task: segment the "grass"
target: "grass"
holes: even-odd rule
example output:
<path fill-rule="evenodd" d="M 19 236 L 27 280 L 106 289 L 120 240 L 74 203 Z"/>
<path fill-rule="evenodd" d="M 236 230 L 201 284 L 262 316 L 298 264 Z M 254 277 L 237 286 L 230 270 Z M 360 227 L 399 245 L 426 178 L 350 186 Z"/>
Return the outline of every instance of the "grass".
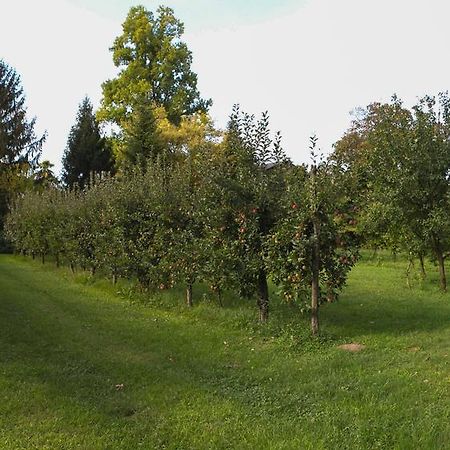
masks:
<path fill-rule="evenodd" d="M 132 293 L 126 284 L 114 287 L 101 280 L 93 280 L 18 257 L 0 255 L 0 449 L 374 449 L 447 449 L 450 441 L 450 373 L 449 369 L 450 335 L 450 295 L 438 292 L 433 268 L 426 283 L 414 278 L 412 290 L 406 287 L 404 261 L 393 262 L 388 256 L 373 262 L 366 257 L 353 271 L 341 301 L 321 308 L 322 339 L 310 339 L 307 320 L 295 308 L 273 301 L 271 324 L 262 328 L 256 324 L 254 304 L 227 298 L 223 309 L 218 307 L 200 287 L 194 294 L 203 299 L 190 311 L 182 305 L 182 291 L 163 293 L 151 298 Z M 367 347 L 357 354 L 338 349 L 339 343 L 361 342 Z"/>

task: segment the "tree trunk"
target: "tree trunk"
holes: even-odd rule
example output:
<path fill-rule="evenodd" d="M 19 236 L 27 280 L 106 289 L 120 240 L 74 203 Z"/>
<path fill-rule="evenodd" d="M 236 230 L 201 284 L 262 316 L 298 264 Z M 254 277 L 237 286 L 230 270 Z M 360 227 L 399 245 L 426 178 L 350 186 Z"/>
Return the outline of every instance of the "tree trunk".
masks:
<path fill-rule="evenodd" d="M 193 291 L 192 287 L 192 283 L 190 283 L 187 285 L 186 294 L 186 303 L 188 307 L 192 307 L 193 305 L 193 298 L 192 291 Z"/>
<path fill-rule="evenodd" d="M 73 263 L 70 263 L 70 269 L 73 275 L 75 272 L 75 267 Z"/>
<path fill-rule="evenodd" d="M 443 292 L 447 292 L 447 286 L 445 268 L 445 260 L 442 251 L 437 251 L 436 254 L 438 262 L 440 278 L 440 287 Z"/>
<path fill-rule="evenodd" d="M 314 336 L 318 335 L 319 329 L 319 299 L 320 295 L 319 278 L 320 263 L 319 242 L 319 229 L 320 227 L 317 218 L 313 218 L 313 222 L 314 236 L 314 240 L 312 256 L 312 271 L 311 294 L 311 331 Z"/>
<path fill-rule="evenodd" d="M 115 285 L 116 285 L 117 281 L 117 277 L 116 273 L 113 273 L 112 278 L 112 284 Z"/>
<path fill-rule="evenodd" d="M 218 302 L 220 307 L 223 307 L 222 296 L 222 292 L 220 287 L 218 288 L 217 289 L 217 294 Z"/>
<path fill-rule="evenodd" d="M 396 249 L 392 249 L 392 253 L 393 261 L 396 262 L 397 260 L 397 251 Z"/>
<path fill-rule="evenodd" d="M 59 254 L 56 254 L 55 257 L 55 263 L 57 268 L 59 268 L 60 265 Z"/>
<path fill-rule="evenodd" d="M 265 323 L 268 321 L 269 313 L 269 296 L 267 280 L 266 272 L 262 268 L 259 273 L 258 280 L 258 290 L 259 296 L 258 300 L 259 314 L 259 319 L 260 323 Z"/>
<path fill-rule="evenodd" d="M 94 266 L 93 265 L 90 269 L 90 275 L 93 276 L 95 275 L 96 271 L 96 267 Z"/>
<path fill-rule="evenodd" d="M 422 281 L 426 279 L 426 274 L 424 261 L 424 257 L 421 253 L 419 256 L 420 268 Z"/>
<path fill-rule="evenodd" d="M 407 284 L 408 288 L 411 289 L 412 287 L 410 278 L 411 270 L 414 266 L 413 256 L 410 256 L 408 266 L 406 270 Z"/>
<path fill-rule="evenodd" d="M 41 255 L 41 260 L 42 264 L 45 264 L 45 255 L 43 252 Z"/>
<path fill-rule="evenodd" d="M 447 286 L 445 270 L 445 259 L 441 244 L 439 239 L 437 238 L 433 238 L 434 244 L 434 250 L 438 263 L 440 279 L 440 287 L 443 292 L 447 292 Z"/>

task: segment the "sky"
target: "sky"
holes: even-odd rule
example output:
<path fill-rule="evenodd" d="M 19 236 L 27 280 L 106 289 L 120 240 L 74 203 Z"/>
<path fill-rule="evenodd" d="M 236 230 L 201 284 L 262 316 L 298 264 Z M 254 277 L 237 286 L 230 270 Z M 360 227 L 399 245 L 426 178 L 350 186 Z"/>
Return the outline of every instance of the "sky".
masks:
<path fill-rule="evenodd" d="M 101 84 L 117 73 L 109 50 L 131 6 L 141 4 L 153 11 L 161 4 L 172 7 L 185 26 L 184 40 L 193 54 L 193 69 L 198 75 L 198 86 L 203 98 L 211 98 L 214 102 L 210 112 L 218 127 L 224 128 L 234 103 L 239 103 L 243 111 L 257 115 L 266 110 L 270 113 L 272 131 L 281 131 L 285 150 L 295 163 L 308 162 L 308 137 L 316 133 L 322 151 L 327 154 L 350 125 L 351 111 L 375 101 L 388 101 L 395 92 L 409 107 L 421 96 L 450 89 L 449 27 L 450 3 L 446 0 L 143 0 L 0 0 L 0 58 L 16 69 L 22 80 L 30 117 L 37 116 L 36 130 L 49 133 L 41 157 L 52 161 L 58 172 L 70 128 L 74 124 L 78 105 L 87 94 L 97 108 L 101 98 Z"/>

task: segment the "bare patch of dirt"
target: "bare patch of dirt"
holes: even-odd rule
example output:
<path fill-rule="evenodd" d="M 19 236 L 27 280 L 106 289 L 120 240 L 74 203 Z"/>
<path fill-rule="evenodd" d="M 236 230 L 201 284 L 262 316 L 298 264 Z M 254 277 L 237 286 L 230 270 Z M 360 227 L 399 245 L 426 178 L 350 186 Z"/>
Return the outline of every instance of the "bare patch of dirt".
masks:
<path fill-rule="evenodd" d="M 356 343 L 351 343 L 347 344 L 343 344 L 338 346 L 340 349 L 351 352 L 358 352 L 366 348 L 366 346 L 362 344 Z"/>
<path fill-rule="evenodd" d="M 409 352 L 413 352 L 414 353 L 420 351 L 420 347 L 411 347 L 407 349 Z"/>

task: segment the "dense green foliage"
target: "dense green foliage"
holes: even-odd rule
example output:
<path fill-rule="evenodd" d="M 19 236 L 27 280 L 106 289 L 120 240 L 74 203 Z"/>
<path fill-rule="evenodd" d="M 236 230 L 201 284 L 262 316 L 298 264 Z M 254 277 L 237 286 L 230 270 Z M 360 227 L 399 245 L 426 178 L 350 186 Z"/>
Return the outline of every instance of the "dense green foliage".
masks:
<path fill-rule="evenodd" d="M 205 281 L 219 297 L 224 290 L 231 289 L 248 298 L 257 298 L 260 322 L 268 321 L 269 305 L 268 275 L 277 273 L 280 267 L 273 262 L 285 259 L 285 243 L 272 238 L 277 226 L 289 210 L 284 199 L 301 191 L 311 174 L 296 171 L 281 149 L 279 136 L 270 138 L 268 115 L 264 114 L 259 121 L 235 108 L 225 139 L 220 145 L 202 139 L 197 147 L 192 143 L 175 159 L 170 155 L 148 160 L 146 165 L 112 178 L 95 180 L 88 190 L 67 190 L 49 189 L 43 192 L 31 192 L 17 199 L 7 222 L 8 235 L 16 250 L 25 254 L 40 255 L 43 260 L 48 255 L 73 268 L 80 267 L 93 273 L 99 271 L 116 282 L 118 277 L 136 279 L 144 289 L 168 289 L 179 283 L 186 286 L 186 301 L 189 307 L 193 304 L 192 287 L 195 282 Z M 318 272 L 324 273 L 316 290 L 330 290 L 331 277 L 333 291 L 343 287 L 350 264 L 336 263 L 342 252 L 349 252 L 355 243 L 348 241 L 339 256 L 331 257 L 324 251 L 317 255 Z M 308 292 L 311 278 L 308 271 L 314 269 L 309 265 L 295 285 L 304 287 L 301 293 Z M 328 216 L 316 217 L 321 224 L 331 230 L 335 221 L 333 208 L 328 207 Z M 330 180 L 322 176 L 315 185 L 323 187 Z M 285 268 L 298 277 L 298 267 L 291 265 Z M 302 202 L 301 208 L 306 211 L 311 205 Z M 291 193 L 287 192 L 287 176 Z M 271 256 L 267 258 L 269 241 Z M 311 239 L 305 231 L 304 239 Z M 335 241 L 333 249 L 341 245 Z M 333 240 L 331 235 L 325 239 Z"/>
<path fill-rule="evenodd" d="M 222 152 L 212 166 L 208 168 L 206 184 L 208 202 L 206 206 L 212 217 L 206 221 L 215 222 L 212 226 L 222 230 L 222 241 L 229 260 L 234 261 L 234 269 L 233 280 L 241 295 L 251 297 L 257 293 L 260 318 L 261 322 L 267 321 L 269 312 L 269 297 L 267 283 L 267 269 L 265 244 L 273 228 L 283 215 L 280 199 L 285 195 L 284 176 L 291 164 L 281 147 L 279 134 L 272 138 L 269 129 L 269 119 L 266 112 L 258 121 L 252 116 L 241 113 L 236 106 L 231 116 Z M 217 272 L 216 277 L 223 275 Z"/>
<path fill-rule="evenodd" d="M 37 137 L 34 130 L 35 123 L 35 119 L 28 120 L 24 94 L 20 78 L 16 71 L 5 62 L 0 59 L 0 160 L 2 167 L 17 164 L 24 163 L 32 165 L 37 163 L 45 136 Z"/>
<path fill-rule="evenodd" d="M 311 297 L 312 324 L 313 333 L 318 332 L 318 310 L 320 303 L 335 301 L 346 280 L 348 272 L 357 260 L 359 239 L 355 231 L 355 205 L 345 197 L 345 189 L 338 183 L 339 177 L 335 177 L 329 163 L 315 155 L 316 137 L 311 137 L 312 164 L 309 170 L 304 167 L 295 167 L 290 171 L 286 181 L 287 186 L 285 200 L 285 213 L 283 219 L 277 225 L 268 243 L 268 252 L 267 259 L 274 280 L 281 288 L 285 299 L 305 304 L 306 298 Z"/>
<path fill-rule="evenodd" d="M 195 292 L 204 299 L 195 310 L 184 309 L 181 291 L 167 291 L 151 297 L 130 294 L 125 282 L 112 287 L 102 280 L 44 266 L 16 257 L 0 255 L 0 362 L 0 447 L 5 450 L 22 448 L 134 450 L 138 448 L 197 449 L 346 449 L 350 450 L 395 449 L 422 449 L 445 450 L 449 441 L 449 383 L 450 303 L 434 286 L 434 273 L 426 283 L 416 278 L 413 291 L 407 288 L 404 279 L 405 258 L 395 262 L 381 253 L 379 263 L 363 259 L 352 271 L 340 304 L 332 304 L 323 309 L 321 320 L 325 338 L 311 340 L 307 334 L 307 321 L 299 317 L 292 321 L 293 308 L 273 297 L 269 327 L 255 327 L 252 306 L 235 300 L 234 296 L 224 295 L 222 309 L 200 285 Z M 360 353 L 348 353 L 337 346 L 351 342 L 367 345 Z"/>
<path fill-rule="evenodd" d="M 106 139 L 101 136 L 98 124 L 94 114 L 92 105 L 88 97 L 85 97 L 81 103 L 78 110 L 76 122 L 71 129 L 62 161 L 63 165 L 63 181 L 68 186 L 76 185 L 83 188 L 89 181 L 92 176 L 103 173 L 109 173 L 113 168 L 113 160 L 110 146 Z"/>
<path fill-rule="evenodd" d="M 442 290 L 446 291 L 445 260 L 449 252 L 450 210 L 450 151 L 449 98 L 441 93 L 437 109 L 435 98 L 426 97 L 411 111 L 405 109 L 397 98 L 387 105 L 371 104 L 336 146 L 331 158 L 318 162 L 312 138 L 312 166 L 294 166 L 282 151 L 279 135 L 271 137 L 267 112 L 258 120 L 235 107 L 221 142 L 209 116 L 200 112 L 206 108 L 184 108 L 175 121 L 170 105 L 163 102 L 170 94 L 157 92 L 162 86 L 145 81 L 145 69 L 135 71 L 138 64 L 151 63 L 149 55 L 161 42 L 176 55 L 191 55 L 179 40 L 183 28 L 168 8 L 159 8 L 157 19 L 142 7 L 132 8 L 114 48 L 116 62 L 124 66 L 120 77 L 106 85 L 117 88 L 128 79 L 137 81 L 122 105 L 109 104 L 119 116 L 105 116 L 105 102 L 99 114 L 121 126 L 120 149 L 124 164 L 116 178 L 95 177 L 95 173 L 111 168 L 110 156 L 87 98 L 81 104 L 76 124 L 72 129 L 64 159 L 65 183 L 83 188 L 91 176 L 89 189 L 60 191 L 50 182 L 49 188 L 17 197 L 7 223 L 8 236 L 17 251 L 43 258 L 51 254 L 57 262 L 103 274 L 116 282 L 118 278 L 136 279 L 145 290 L 168 289 L 180 284 L 186 286 L 186 305 L 193 306 L 193 284 L 200 281 L 207 283 L 221 302 L 221 293 L 229 288 L 243 298 L 257 298 L 260 322 L 267 322 L 269 313 L 268 277 L 272 278 L 288 301 L 299 303 L 312 313 L 311 332 L 318 333 L 318 309 L 320 304 L 336 300 L 357 257 L 361 239 L 378 247 L 404 248 L 410 253 L 410 268 L 417 256 L 424 267 L 424 256 L 432 256 L 438 263 Z"/>
<path fill-rule="evenodd" d="M 136 104 L 136 100 L 146 98 L 165 108 L 170 121 L 178 124 L 183 115 L 189 115 L 198 111 L 206 111 L 211 101 L 201 100 L 197 87 L 197 75 L 191 71 L 192 56 L 186 44 L 181 41 L 185 26 L 174 16 L 172 8 L 159 7 L 155 15 L 142 6 L 131 7 L 123 26 L 123 34 L 116 39 L 112 48 L 114 64 L 121 70 L 117 78 L 106 81 L 103 85 L 103 103 L 99 115 L 105 119 L 121 125 Z"/>
<path fill-rule="evenodd" d="M 371 104 L 362 113 L 341 141 L 337 143 L 333 157 L 348 181 L 359 209 L 361 230 L 367 241 L 376 247 L 400 248 L 421 259 L 428 255 L 438 262 L 441 290 L 446 290 L 445 258 L 450 254 L 450 100 L 447 94 L 440 94 L 438 98 L 426 97 L 420 100 L 411 111 L 403 107 L 401 101 L 395 96 L 389 104 Z"/>
<path fill-rule="evenodd" d="M 186 44 L 181 40 L 185 26 L 174 16 L 173 9 L 160 6 L 155 14 L 142 6 L 131 7 L 123 26 L 123 33 L 117 37 L 111 49 L 114 63 L 120 70 L 116 78 L 107 81 L 102 85 L 103 93 L 102 103 L 97 115 L 100 120 L 118 126 L 118 130 L 115 135 L 115 155 L 118 163 L 129 162 L 135 163 L 138 158 L 144 159 L 159 153 L 162 145 L 158 135 L 157 122 L 167 119 L 170 124 L 180 125 L 183 118 L 198 113 L 206 113 L 212 101 L 202 99 L 197 88 L 197 76 L 191 69 L 192 55 Z"/>
<path fill-rule="evenodd" d="M 24 190 L 30 184 L 28 178 L 38 163 L 42 145 L 45 140 L 46 135 L 39 137 L 35 135 L 35 119 L 28 120 L 25 98 L 20 78 L 16 71 L 0 58 L 0 250 L 4 247 L 3 229 L 5 216 L 8 210 L 8 205 L 13 195 Z"/>
<path fill-rule="evenodd" d="M 38 163 L 37 167 L 33 175 L 33 180 L 35 188 L 39 190 L 45 189 L 51 187 L 56 187 L 59 185 L 59 181 L 53 170 L 54 165 L 49 160 L 45 160 Z"/>

